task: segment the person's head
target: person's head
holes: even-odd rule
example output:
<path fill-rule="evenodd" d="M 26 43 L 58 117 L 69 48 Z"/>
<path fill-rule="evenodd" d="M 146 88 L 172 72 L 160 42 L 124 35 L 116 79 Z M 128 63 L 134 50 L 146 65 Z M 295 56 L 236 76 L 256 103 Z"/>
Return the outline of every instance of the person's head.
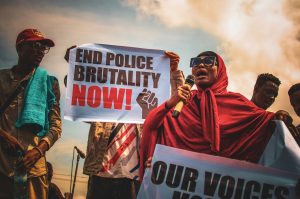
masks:
<path fill-rule="evenodd" d="M 33 68 L 39 66 L 45 54 L 49 52 L 50 48 L 54 46 L 54 42 L 52 40 L 45 37 L 43 35 L 41 32 L 35 29 L 26 29 L 24 30 L 18 34 L 18 36 L 16 40 L 16 49 L 18 54 L 19 60 L 19 64 L 28 66 Z"/>
<path fill-rule="evenodd" d="M 50 162 L 46 162 L 47 166 L 47 173 L 48 171 L 47 175 L 48 181 L 52 182 L 51 181 L 53 176 L 53 168 L 51 163 Z"/>
<path fill-rule="evenodd" d="M 257 106 L 261 108 L 266 110 L 268 108 L 274 103 L 275 99 L 278 95 L 279 86 L 281 83 L 279 79 L 273 75 L 268 73 L 263 73 L 265 74 L 260 74 L 257 79 L 255 84 L 253 93 L 251 101 Z"/>
<path fill-rule="evenodd" d="M 300 83 L 298 83 L 294 85 L 289 89 L 288 93 L 290 98 L 290 102 L 293 107 L 295 112 L 296 112 L 297 116 L 299 116 L 300 118 Z"/>
<path fill-rule="evenodd" d="M 218 71 L 218 58 L 217 54 L 211 51 L 205 51 L 207 52 L 200 53 L 197 57 L 191 58 L 190 66 L 192 69 L 192 73 L 195 77 L 195 84 L 201 88 L 204 89 L 211 86 L 216 80 Z"/>

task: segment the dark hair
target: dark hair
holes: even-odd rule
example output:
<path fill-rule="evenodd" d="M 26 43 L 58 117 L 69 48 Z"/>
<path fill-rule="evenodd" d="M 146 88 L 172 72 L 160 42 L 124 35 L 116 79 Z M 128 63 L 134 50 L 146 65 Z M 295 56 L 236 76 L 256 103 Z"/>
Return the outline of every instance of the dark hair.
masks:
<path fill-rule="evenodd" d="M 270 81 L 274 83 L 279 86 L 281 83 L 281 81 L 275 76 L 269 73 L 262 73 L 264 74 L 260 74 L 257 79 L 256 82 L 255 86 L 260 86 L 265 83 L 265 82 Z"/>
<path fill-rule="evenodd" d="M 300 83 L 296 83 L 298 84 L 293 84 L 295 85 L 291 86 L 288 92 L 289 96 L 290 96 L 295 92 L 300 90 Z"/>
<path fill-rule="evenodd" d="M 218 60 L 218 56 L 215 52 L 211 51 L 205 51 L 197 55 L 197 57 L 204 56 L 212 56 L 216 57 L 216 59 L 217 67 L 219 65 Z"/>

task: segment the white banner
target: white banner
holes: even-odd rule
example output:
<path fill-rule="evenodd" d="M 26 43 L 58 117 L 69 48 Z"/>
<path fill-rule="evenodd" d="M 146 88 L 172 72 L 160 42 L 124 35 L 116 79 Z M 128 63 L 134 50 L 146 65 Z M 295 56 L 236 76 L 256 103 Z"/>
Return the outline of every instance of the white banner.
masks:
<path fill-rule="evenodd" d="M 168 99 L 170 95 L 170 59 L 166 56 L 162 50 L 145 49 L 129 47 L 99 44 L 84 44 L 70 51 L 69 67 L 67 85 L 65 119 L 76 121 L 96 121 L 111 122 L 134 123 L 142 123 L 149 112 L 154 108 Z"/>
<path fill-rule="evenodd" d="M 273 120 L 276 125 L 275 130 L 266 147 L 260 159 L 259 164 L 270 167 L 291 172 L 300 175 L 300 149 L 297 143 L 294 138 L 291 134 L 286 126 L 283 121 L 277 120 Z"/>
<path fill-rule="evenodd" d="M 275 169 L 263 167 L 263 166 L 242 161 L 192 152 L 160 145 L 157 145 L 153 156 L 151 169 L 147 169 L 137 199 L 205 199 L 210 198 L 219 199 L 231 199 L 252 198 L 258 199 L 277 198 L 294 199 L 296 182 L 299 177 L 294 173 L 290 173 Z"/>

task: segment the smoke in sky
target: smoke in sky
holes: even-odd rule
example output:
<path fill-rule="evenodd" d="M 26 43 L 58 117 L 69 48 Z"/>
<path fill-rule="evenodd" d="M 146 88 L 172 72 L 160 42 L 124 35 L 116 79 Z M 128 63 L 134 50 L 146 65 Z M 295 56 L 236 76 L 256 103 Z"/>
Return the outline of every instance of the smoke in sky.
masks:
<path fill-rule="evenodd" d="M 228 69 L 230 85 L 230 89 L 245 94 L 248 98 L 251 97 L 253 88 L 257 75 L 261 73 L 271 73 L 280 78 L 282 82 L 279 96 L 272 108 L 273 112 L 279 109 L 287 109 L 290 113 L 294 113 L 289 104 L 287 93 L 288 88 L 293 84 L 300 81 L 300 2 L 297 0 L 280 0 L 276 1 L 270 0 L 261 1 L 253 0 L 229 0 L 225 1 L 213 0 L 208 1 L 203 0 L 125 0 L 128 4 L 136 8 L 139 17 L 149 16 L 154 17 L 168 27 L 187 27 L 198 28 L 212 35 L 219 41 L 218 52 L 225 60 Z"/>

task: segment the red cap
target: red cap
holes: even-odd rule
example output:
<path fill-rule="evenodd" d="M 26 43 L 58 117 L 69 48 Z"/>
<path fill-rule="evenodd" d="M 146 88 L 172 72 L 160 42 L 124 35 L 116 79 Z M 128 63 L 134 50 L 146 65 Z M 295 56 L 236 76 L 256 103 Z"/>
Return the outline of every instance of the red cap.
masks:
<path fill-rule="evenodd" d="M 45 37 L 39 30 L 35 29 L 26 29 L 19 33 L 16 42 L 16 46 L 17 46 L 22 43 L 28 41 L 41 41 L 50 47 L 53 47 L 55 45 L 53 41 L 51 39 L 45 38 Z"/>

